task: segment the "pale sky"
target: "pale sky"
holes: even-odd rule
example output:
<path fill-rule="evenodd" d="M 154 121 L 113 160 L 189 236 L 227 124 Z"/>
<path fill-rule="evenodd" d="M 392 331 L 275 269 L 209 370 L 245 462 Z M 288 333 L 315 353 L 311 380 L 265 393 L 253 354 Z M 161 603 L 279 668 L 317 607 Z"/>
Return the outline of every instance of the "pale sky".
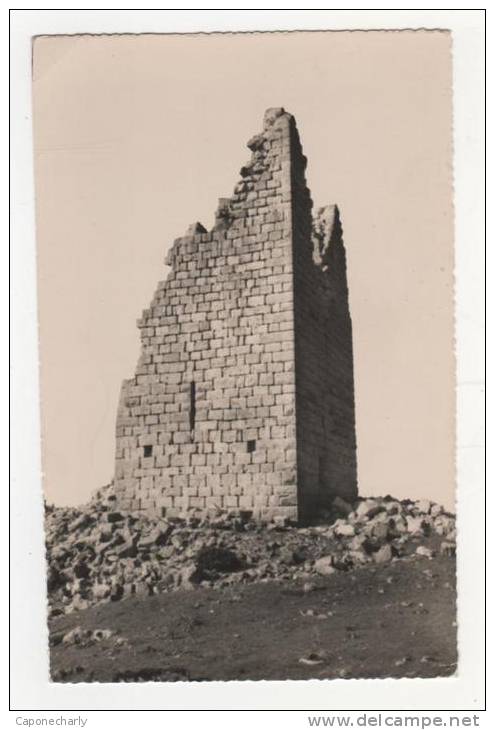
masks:
<path fill-rule="evenodd" d="M 307 180 L 316 207 L 337 202 L 341 212 L 347 256 L 354 343 L 359 492 L 364 495 L 389 493 L 397 497 L 430 498 L 454 507 L 455 399 L 454 381 L 451 66 L 450 35 L 444 32 L 390 32 L 44 37 L 34 43 L 34 103 L 44 485 L 47 500 L 61 505 L 81 503 L 113 476 L 115 414 L 121 381 L 133 375 L 140 347 L 136 320 L 149 304 L 158 281 L 166 278 L 165 252 L 194 220 L 211 227 L 218 198 L 231 196 L 241 166 L 251 157 L 245 142 L 261 130 L 264 109 L 279 105 L 294 114 L 308 161 Z"/>

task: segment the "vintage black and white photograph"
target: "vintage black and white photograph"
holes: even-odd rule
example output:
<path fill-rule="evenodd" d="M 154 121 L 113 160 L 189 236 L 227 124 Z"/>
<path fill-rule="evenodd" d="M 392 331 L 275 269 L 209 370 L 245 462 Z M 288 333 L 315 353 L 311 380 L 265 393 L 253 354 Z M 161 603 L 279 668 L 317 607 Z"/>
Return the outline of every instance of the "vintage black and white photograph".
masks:
<path fill-rule="evenodd" d="M 448 29 L 390 31 L 121 35 L 41 35 L 33 40 L 33 102 L 43 487 L 50 678 L 55 683 L 192 682 L 246 680 L 320 680 L 453 677 L 457 670 L 453 144 L 452 139 L 452 38 Z"/>

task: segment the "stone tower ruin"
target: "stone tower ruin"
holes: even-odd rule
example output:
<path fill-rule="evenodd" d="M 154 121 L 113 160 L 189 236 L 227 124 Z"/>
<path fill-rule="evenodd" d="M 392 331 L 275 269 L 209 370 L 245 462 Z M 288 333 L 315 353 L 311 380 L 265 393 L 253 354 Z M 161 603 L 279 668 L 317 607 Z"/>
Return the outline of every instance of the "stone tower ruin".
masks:
<path fill-rule="evenodd" d="M 134 377 L 123 382 L 117 418 L 115 490 L 120 508 L 167 516 L 224 510 L 245 513 L 266 521 L 281 515 L 304 523 L 314 518 L 338 496 L 352 500 L 357 494 L 352 335 L 346 272 L 346 259 L 338 206 L 320 207 L 312 217 L 312 201 L 305 179 L 305 162 L 294 118 L 281 107 L 265 112 L 263 131 L 248 142 L 252 158 L 242 169 L 232 198 L 220 200 L 212 231 L 195 222 L 173 245 L 165 262 L 172 268 L 166 280 L 159 283 L 152 301 L 138 322 L 141 334 L 141 354 Z"/>

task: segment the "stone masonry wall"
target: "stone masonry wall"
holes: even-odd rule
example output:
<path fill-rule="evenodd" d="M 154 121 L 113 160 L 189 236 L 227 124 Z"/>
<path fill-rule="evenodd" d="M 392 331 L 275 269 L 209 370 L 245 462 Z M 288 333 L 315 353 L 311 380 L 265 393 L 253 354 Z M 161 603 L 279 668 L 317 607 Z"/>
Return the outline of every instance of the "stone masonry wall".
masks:
<path fill-rule="evenodd" d="M 289 130 L 291 116 L 270 111 L 265 117 L 264 131 L 247 143 L 253 153 L 230 200 L 221 198 L 214 228 L 210 233 L 197 223 L 173 247 L 166 262 L 173 268 L 166 282 L 160 282 L 150 307 L 140 321 L 142 352 L 135 377 L 123 383 L 118 416 L 115 485 L 122 507 L 176 515 L 190 508 L 246 510 L 269 518 L 274 513 L 297 517 L 294 348 Z"/>
<path fill-rule="evenodd" d="M 305 180 L 306 159 L 302 153 L 299 137 L 294 123 L 291 132 L 291 169 L 295 345 L 298 496 L 298 518 L 303 522 L 313 520 L 321 511 L 330 507 L 333 499 L 338 496 L 351 500 L 357 496 L 357 476 L 353 369 L 352 326 L 349 308 L 345 251 L 339 211 L 335 204 L 320 208 L 312 215 L 313 202 Z"/>
<path fill-rule="evenodd" d="M 201 512 L 222 509 L 247 512 L 267 520 L 277 516 L 308 520 L 335 495 L 356 495 L 356 475 L 351 323 L 348 309 L 344 251 L 337 208 L 323 209 L 314 224 L 311 217 L 311 198 L 304 179 L 305 164 L 294 119 L 281 108 L 266 111 L 263 131 L 248 142 L 252 154 L 230 199 L 220 199 L 214 229 L 208 233 L 199 222 L 190 227 L 185 237 L 176 240 L 166 260 L 172 269 L 166 281 L 160 282 L 151 304 L 139 322 L 142 350 L 134 378 L 123 382 L 117 419 L 115 489 L 121 508 L 171 516 L 194 510 Z"/>
<path fill-rule="evenodd" d="M 357 495 L 357 477 L 352 340 L 352 326 L 349 312 L 345 252 L 338 208 L 334 205 L 319 209 L 312 222 L 301 215 L 296 217 L 295 236 L 295 337 L 298 482 L 302 490 L 300 497 L 300 520 L 309 521 L 324 508 L 329 508 L 332 500 L 337 495 L 352 501 Z M 311 239 L 314 249 L 309 253 L 304 245 L 297 245 Z"/>

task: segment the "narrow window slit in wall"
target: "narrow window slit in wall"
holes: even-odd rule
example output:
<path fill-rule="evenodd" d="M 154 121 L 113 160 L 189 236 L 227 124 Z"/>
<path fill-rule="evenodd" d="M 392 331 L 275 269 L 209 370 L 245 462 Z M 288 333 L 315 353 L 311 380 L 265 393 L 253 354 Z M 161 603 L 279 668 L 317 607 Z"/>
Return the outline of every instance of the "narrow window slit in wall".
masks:
<path fill-rule="evenodd" d="M 144 448 L 144 457 L 146 457 L 147 458 L 152 456 L 152 449 L 153 449 L 152 445 L 145 445 Z"/>
<path fill-rule="evenodd" d="M 247 452 L 250 453 L 254 452 L 256 449 L 256 440 L 248 440 L 247 443 Z"/>
<path fill-rule="evenodd" d="M 191 381 L 190 386 L 190 397 L 189 418 L 189 422 L 191 434 L 191 442 L 194 438 L 194 434 L 196 415 L 196 386 L 195 381 Z"/>

